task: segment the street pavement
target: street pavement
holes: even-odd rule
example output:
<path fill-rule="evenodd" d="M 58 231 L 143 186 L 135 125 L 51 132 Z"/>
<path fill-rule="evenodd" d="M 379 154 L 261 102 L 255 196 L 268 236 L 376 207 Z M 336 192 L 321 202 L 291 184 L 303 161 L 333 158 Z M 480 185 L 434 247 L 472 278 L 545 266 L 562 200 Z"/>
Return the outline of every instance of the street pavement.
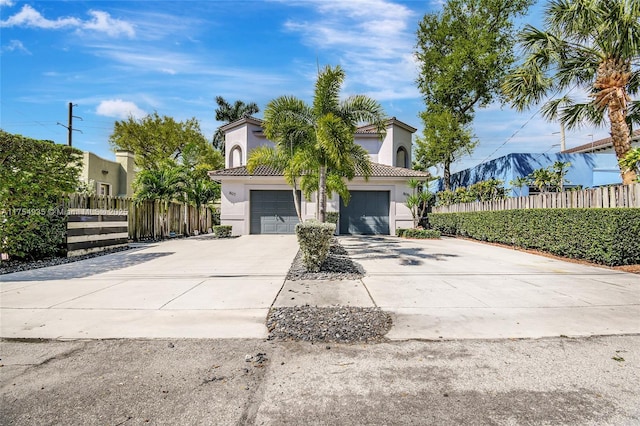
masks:
<path fill-rule="evenodd" d="M 256 235 L 222 240 L 200 237 L 143 245 L 131 250 L 64 265 L 0 276 L 0 338 L 266 338 L 264 322 L 270 306 L 323 305 L 377 306 L 392 314 L 393 325 L 387 337 L 393 340 L 419 339 L 536 338 L 542 337 L 607 335 L 640 333 L 640 276 L 605 268 L 568 262 L 476 242 L 446 238 L 438 240 L 407 240 L 391 237 L 341 237 L 340 241 L 352 258 L 364 268 L 366 276 L 359 280 L 333 281 L 286 281 L 286 274 L 297 250 L 296 237 L 289 235 Z"/>
<path fill-rule="evenodd" d="M 571 263 L 479 243 L 445 238 L 433 241 L 403 240 L 391 237 L 341 237 L 340 242 L 367 273 L 360 281 L 286 281 L 285 276 L 298 248 L 294 236 L 245 236 L 226 240 L 194 238 L 139 245 L 131 250 L 64 265 L 0 276 L 0 425 L 450 425 L 640 425 L 640 276 L 599 267 Z M 385 342 L 374 344 L 347 344 L 269 341 L 264 323 L 270 306 L 323 305 L 378 306 L 391 314 L 394 323 Z"/>

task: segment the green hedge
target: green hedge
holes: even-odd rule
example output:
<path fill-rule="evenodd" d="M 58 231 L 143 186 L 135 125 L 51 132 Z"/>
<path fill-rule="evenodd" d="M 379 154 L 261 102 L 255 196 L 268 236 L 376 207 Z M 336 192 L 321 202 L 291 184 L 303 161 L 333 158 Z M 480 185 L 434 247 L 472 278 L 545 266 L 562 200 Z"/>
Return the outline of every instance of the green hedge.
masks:
<path fill-rule="evenodd" d="M 57 145 L 49 141 L 36 140 L 8 133 L 0 130 L 0 253 L 8 253 L 11 258 L 34 260 L 64 254 L 66 230 L 66 206 L 61 203 L 62 195 L 69 192 L 74 192 L 78 186 L 78 177 L 81 170 L 82 152 L 66 145 Z"/>
<path fill-rule="evenodd" d="M 396 230 L 396 236 L 401 237 L 407 238 L 422 239 L 440 239 L 441 235 L 440 231 L 433 229 L 398 228 Z"/>
<path fill-rule="evenodd" d="M 318 272 L 322 264 L 326 259 L 328 255 L 330 246 L 330 242 L 336 228 L 336 224 L 322 223 L 315 220 L 309 220 L 302 223 L 298 223 L 295 228 L 297 237 L 303 257 L 303 263 L 309 272 Z"/>
<path fill-rule="evenodd" d="M 212 232 L 215 237 L 220 238 L 227 238 L 231 237 L 232 233 L 232 226 L 228 225 L 216 225 L 212 227 Z"/>
<path fill-rule="evenodd" d="M 459 235 L 483 241 L 503 243 L 518 247 L 535 249 L 570 258 L 582 259 L 601 264 L 613 266 L 640 263 L 640 208 L 611 208 L 609 209 L 534 209 L 461 213 L 439 213 L 429 214 L 429 222 L 432 228 L 449 235 Z"/>

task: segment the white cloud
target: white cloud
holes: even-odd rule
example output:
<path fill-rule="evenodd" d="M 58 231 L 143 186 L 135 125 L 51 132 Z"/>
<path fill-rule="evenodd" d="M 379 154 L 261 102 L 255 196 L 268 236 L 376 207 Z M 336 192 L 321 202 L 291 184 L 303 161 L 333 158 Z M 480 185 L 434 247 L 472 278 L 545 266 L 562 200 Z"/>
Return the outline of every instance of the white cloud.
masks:
<path fill-rule="evenodd" d="M 9 44 L 5 46 L 2 47 L 2 51 L 9 51 L 11 52 L 18 51 L 31 55 L 31 52 L 25 47 L 21 41 L 17 40 L 10 40 Z"/>
<path fill-rule="evenodd" d="M 342 0 L 318 0 L 316 1 L 294 3 L 297 5 L 314 7 L 318 13 L 316 18 L 299 21 L 290 20 L 285 23 L 286 30 L 301 34 L 303 41 L 312 46 L 337 56 L 347 75 L 345 90 L 352 92 L 367 92 L 380 101 L 420 97 L 414 82 L 417 76 L 417 69 L 413 54 L 414 46 L 414 34 L 410 27 L 414 25 L 418 18 L 414 12 L 405 6 L 385 0 L 357 0 L 346 2 Z"/>
<path fill-rule="evenodd" d="M 96 115 L 125 119 L 131 116 L 138 119 L 148 115 L 145 111 L 140 108 L 134 103 L 129 101 L 125 101 L 121 99 L 114 99 L 101 101 L 96 110 Z"/>
<path fill-rule="evenodd" d="M 63 18 L 59 18 L 55 20 L 50 20 L 45 18 L 37 11 L 29 5 L 24 5 L 22 9 L 16 14 L 1 22 L 1 26 L 7 27 L 20 26 L 48 29 L 57 29 L 67 27 L 75 27 L 79 26 L 81 22 L 79 19 L 70 17 Z"/>
<path fill-rule="evenodd" d="M 14 5 L 14 2 L 11 0 L 0 0 L 0 6 L 9 6 L 9 7 Z"/>
<path fill-rule="evenodd" d="M 85 21 L 74 17 L 61 17 L 54 20 L 45 18 L 42 14 L 29 5 L 24 5 L 19 12 L 5 20 L 0 22 L 0 27 L 30 27 L 44 29 L 52 29 L 75 28 L 79 30 L 85 30 L 108 34 L 108 36 L 115 37 L 122 35 L 129 37 L 134 37 L 135 33 L 133 26 L 127 22 L 117 19 L 112 18 L 107 12 L 93 10 L 88 12 L 93 18 Z"/>
<path fill-rule="evenodd" d="M 112 18 L 107 12 L 92 10 L 88 12 L 93 18 L 92 20 L 84 22 L 82 25 L 82 29 L 95 31 L 105 33 L 112 37 L 116 37 L 122 34 L 130 38 L 135 37 L 135 31 L 133 27 L 130 23 L 117 19 Z"/>

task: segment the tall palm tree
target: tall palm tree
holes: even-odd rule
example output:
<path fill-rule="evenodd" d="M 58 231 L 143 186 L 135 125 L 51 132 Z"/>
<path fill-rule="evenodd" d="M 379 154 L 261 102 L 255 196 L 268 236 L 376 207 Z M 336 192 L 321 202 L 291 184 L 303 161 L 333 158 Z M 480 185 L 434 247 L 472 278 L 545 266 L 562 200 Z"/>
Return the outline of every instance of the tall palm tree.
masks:
<path fill-rule="evenodd" d="M 267 137 L 276 143 L 276 148 L 286 159 L 288 167 L 285 171 L 285 178 L 299 177 L 302 190 L 307 194 L 315 191 L 317 195 L 317 207 L 316 218 L 322 222 L 326 221 L 326 206 L 328 192 L 336 191 L 348 201 L 349 195 L 344 179 L 352 180 L 358 172 L 366 178 L 372 173 L 368 152 L 354 141 L 354 134 L 359 123 L 370 122 L 382 136 L 385 132 L 385 115 L 380 103 L 364 95 L 353 95 L 340 101 L 340 91 L 346 75 L 340 66 L 327 66 L 318 73 L 312 106 L 297 98 L 289 96 L 277 97 L 269 103 L 264 113 L 264 132 Z"/>
<path fill-rule="evenodd" d="M 244 103 L 243 101 L 237 100 L 232 104 L 228 102 L 221 96 L 216 96 L 216 102 L 218 106 L 215 111 L 215 120 L 230 123 L 259 112 L 260 110 L 258 106 L 255 102 Z M 224 134 L 219 127 L 214 134 L 213 141 L 213 146 L 223 152 L 225 148 Z"/>
<path fill-rule="evenodd" d="M 547 119 L 559 117 L 561 122 L 570 128 L 578 126 L 585 121 L 601 126 L 608 117 L 613 145 L 617 158 L 621 161 L 631 148 L 631 123 L 640 123 L 640 103 L 631 101 L 630 95 L 636 95 L 640 90 L 640 71 L 637 66 L 640 55 L 640 2 L 636 0 L 551 0 L 545 11 L 546 30 L 540 30 L 528 25 L 520 34 L 520 42 L 526 54 L 523 64 L 507 77 L 503 85 L 503 90 L 514 107 L 523 110 L 549 96 L 563 95 L 546 103 L 542 110 Z M 567 93 L 576 88 L 587 89 L 591 98 L 591 102 L 577 103 Z M 621 168 L 622 183 L 629 184 L 636 179 L 635 171 Z"/>

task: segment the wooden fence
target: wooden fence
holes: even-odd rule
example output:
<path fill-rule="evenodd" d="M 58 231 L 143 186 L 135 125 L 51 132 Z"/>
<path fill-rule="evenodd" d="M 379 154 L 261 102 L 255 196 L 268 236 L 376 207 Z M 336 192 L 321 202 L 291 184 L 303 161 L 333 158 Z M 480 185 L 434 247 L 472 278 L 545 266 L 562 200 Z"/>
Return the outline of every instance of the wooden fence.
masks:
<path fill-rule="evenodd" d="M 434 207 L 431 213 L 445 213 L 525 209 L 548 208 L 608 208 L 621 207 L 640 208 L 640 183 L 628 185 L 621 185 L 588 189 L 577 191 L 568 191 L 556 193 L 543 193 L 526 197 L 513 197 L 502 200 L 482 202 L 462 203 L 445 206 Z"/>
<path fill-rule="evenodd" d="M 129 238 L 135 241 L 150 239 L 160 239 L 175 236 L 190 235 L 207 232 L 214 224 L 214 219 L 211 210 L 204 206 L 198 208 L 189 204 L 174 202 L 167 203 L 160 200 L 136 202 L 131 198 L 104 196 L 88 196 L 80 194 L 69 194 L 62 200 L 66 208 L 73 209 L 83 209 L 104 210 L 106 214 L 114 214 L 118 211 L 128 215 L 128 226 Z"/>

